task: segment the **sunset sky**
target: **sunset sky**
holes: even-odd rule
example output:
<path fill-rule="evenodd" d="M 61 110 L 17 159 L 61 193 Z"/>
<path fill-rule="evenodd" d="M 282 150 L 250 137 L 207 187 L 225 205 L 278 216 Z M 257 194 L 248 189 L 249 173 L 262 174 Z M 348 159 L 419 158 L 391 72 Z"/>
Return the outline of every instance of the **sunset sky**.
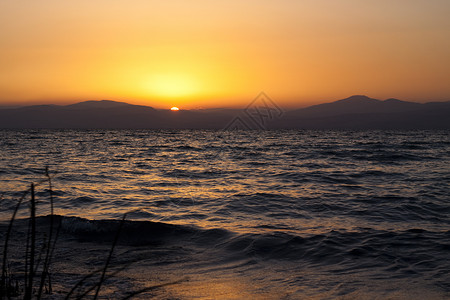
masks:
<path fill-rule="evenodd" d="M 42 103 L 66 104 L 87 100 L 109 99 L 164 108 L 243 107 L 263 90 L 282 107 L 301 107 L 312 103 L 337 100 L 355 94 L 362 94 L 381 99 L 393 97 L 413 101 L 450 101 L 450 0 L 339 0 L 246 0 L 217 1 L 213 0 L 171 0 L 163 1 L 141 0 L 122 1 L 116 0 L 85 0 L 77 1 L 37 0 L 0 1 L 0 105 Z"/>

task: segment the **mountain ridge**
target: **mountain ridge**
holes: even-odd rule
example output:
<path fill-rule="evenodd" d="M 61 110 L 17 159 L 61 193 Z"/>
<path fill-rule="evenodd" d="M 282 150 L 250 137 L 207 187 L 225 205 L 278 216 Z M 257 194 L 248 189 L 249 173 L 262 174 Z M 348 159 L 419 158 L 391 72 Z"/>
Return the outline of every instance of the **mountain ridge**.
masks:
<path fill-rule="evenodd" d="M 67 105 L 37 105 L 14 108 L 0 108 L 0 128 L 118 128 L 181 129 L 185 128 L 212 129 L 224 129 L 237 118 L 251 117 L 249 110 L 229 109 L 185 110 L 175 111 L 156 109 L 150 106 L 136 105 L 123 102 L 108 100 L 89 100 Z M 255 119 L 250 122 L 242 122 L 248 124 L 241 129 L 265 128 L 270 129 L 450 129 L 450 101 L 421 103 L 412 102 L 391 98 L 384 100 L 380 100 L 361 95 L 354 95 L 343 99 L 284 112 L 279 118 L 268 118 L 262 126 L 254 127 Z"/>

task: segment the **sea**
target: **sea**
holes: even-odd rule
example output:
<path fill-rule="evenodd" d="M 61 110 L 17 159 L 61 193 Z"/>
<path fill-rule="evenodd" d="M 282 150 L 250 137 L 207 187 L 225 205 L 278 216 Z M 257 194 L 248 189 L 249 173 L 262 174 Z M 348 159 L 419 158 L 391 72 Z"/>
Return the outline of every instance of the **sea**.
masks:
<path fill-rule="evenodd" d="M 0 130 L 0 246 L 4 243 L 7 227 L 19 200 L 23 198 L 14 221 L 8 259 L 10 271 L 20 278 L 30 211 L 30 185 L 35 184 L 38 230 L 43 231 L 41 245 L 45 245 L 51 212 L 50 199 L 54 202 L 52 224 L 59 224 L 51 268 L 53 291 L 43 298 L 62 299 L 78 284 L 72 295 L 91 297 L 87 282 L 96 280 L 94 274 L 80 286 L 80 279 L 103 266 L 112 251 L 111 261 L 106 272 L 107 277 L 99 294 L 100 299 L 256 299 L 450 299 L 450 134 L 448 130 L 437 131 L 260 130 Z"/>

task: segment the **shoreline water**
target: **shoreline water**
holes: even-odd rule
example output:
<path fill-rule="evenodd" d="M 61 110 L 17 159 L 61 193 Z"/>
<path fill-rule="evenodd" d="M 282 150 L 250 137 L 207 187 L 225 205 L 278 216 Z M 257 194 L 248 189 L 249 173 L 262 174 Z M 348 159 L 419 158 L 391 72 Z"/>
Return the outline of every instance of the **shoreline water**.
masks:
<path fill-rule="evenodd" d="M 137 299 L 144 299 L 150 296 L 163 299 L 174 296 L 181 299 L 202 298 L 242 299 L 244 294 L 259 299 L 296 299 L 300 297 L 333 298 L 351 298 L 372 299 L 386 296 L 395 299 L 417 299 L 425 295 L 430 299 L 443 299 L 448 296 L 445 259 L 449 247 L 444 243 L 435 243 L 450 239 L 450 231 L 440 234 L 417 229 L 399 233 L 370 231 L 357 233 L 347 232 L 333 232 L 323 235 L 315 235 L 310 237 L 290 236 L 284 233 L 258 236 L 238 234 L 218 229 L 205 229 L 145 221 L 127 221 L 124 225 L 112 262 L 109 273 L 125 268 L 106 281 L 102 293 L 105 297 L 122 298 L 132 291 L 155 285 L 173 282 L 179 283 L 136 296 Z M 56 223 L 63 222 L 51 268 L 54 293 L 50 298 L 60 299 L 81 277 L 103 266 L 120 220 L 90 220 L 72 217 L 55 216 Z M 23 241 L 28 219 L 17 219 L 15 223 L 12 244 L 14 254 L 10 259 L 16 269 L 20 269 L 20 253 L 24 253 Z M 441 257 L 433 257 L 444 265 L 438 266 L 425 263 L 428 254 L 413 249 L 434 243 L 433 254 L 440 247 Z M 39 217 L 37 221 L 38 227 L 38 236 L 42 236 L 49 226 L 49 217 Z M 411 264 L 415 259 L 422 264 Z M 436 281 L 439 273 L 441 279 Z"/>
<path fill-rule="evenodd" d="M 105 281 L 103 297 L 122 298 L 129 292 L 154 285 L 182 281 L 139 296 L 143 299 L 152 295 L 158 299 L 232 298 L 292 299 L 305 298 L 380 299 L 442 299 L 450 297 L 450 267 L 448 257 L 450 234 L 448 168 L 450 161 L 450 136 L 444 132 L 403 131 L 395 132 L 330 132 L 300 131 L 219 133 L 208 131 L 155 132 L 151 131 L 68 131 L 3 132 L 0 147 L 2 210 L 2 234 L 17 200 L 30 183 L 45 178 L 44 165 L 57 175 L 52 179 L 56 213 L 64 224 L 57 246 L 52 271 L 55 277 L 55 291 L 66 292 L 82 275 L 99 268 L 104 264 L 123 213 L 130 211 L 112 260 L 112 271 L 132 263 L 115 277 Z M 19 257 L 11 265 L 20 269 L 27 227 L 28 204 L 24 203 L 15 224 L 12 247 Z M 42 233 L 48 224 L 49 188 L 43 185 L 36 189 L 38 230 Z M 54 293 L 56 299 L 63 294 Z"/>

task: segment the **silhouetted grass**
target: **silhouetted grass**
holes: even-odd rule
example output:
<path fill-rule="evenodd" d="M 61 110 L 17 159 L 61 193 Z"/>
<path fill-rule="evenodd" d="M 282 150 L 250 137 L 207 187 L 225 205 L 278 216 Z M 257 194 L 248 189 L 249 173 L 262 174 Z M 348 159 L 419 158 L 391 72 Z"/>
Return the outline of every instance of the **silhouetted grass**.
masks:
<path fill-rule="evenodd" d="M 1 281 L 0 282 L 0 299 L 8 299 L 22 297 L 26 300 L 30 300 L 34 298 L 41 299 L 45 294 L 50 295 L 53 293 L 50 268 L 54 252 L 57 245 L 57 241 L 61 228 L 62 218 L 58 217 L 59 222 L 55 228 L 54 202 L 53 194 L 52 177 L 49 172 L 47 167 L 45 173 L 46 178 L 35 184 L 31 183 L 30 188 L 25 190 L 15 206 L 6 231 L 3 249 Z M 119 240 L 122 229 L 125 223 L 127 214 L 133 212 L 131 211 L 124 214 L 119 224 L 103 267 L 88 274 L 79 280 L 66 294 L 65 299 L 69 299 L 77 293 L 76 299 L 83 299 L 89 296 L 94 299 L 98 298 L 105 280 L 114 276 L 126 269 L 129 265 L 124 266 L 115 271 L 110 274 L 107 274 L 109 266 L 111 262 L 115 248 Z M 16 277 L 8 263 L 8 259 L 12 230 L 18 211 L 25 202 L 29 205 L 29 211 L 28 228 L 25 243 L 25 250 L 23 276 L 19 272 Z M 40 251 L 37 250 L 37 231 L 36 226 L 37 216 L 36 196 L 35 189 L 44 183 L 48 184 L 50 210 L 48 235 L 42 244 Z M 176 281 L 147 287 L 140 290 L 130 292 L 124 299 L 130 299 L 140 294 L 170 285 L 177 284 L 186 279 Z M 100 279 L 89 287 L 83 288 L 86 282 L 100 273 Z M 39 278 L 39 285 L 35 285 L 35 278 Z M 25 200 L 29 195 L 29 201 Z M 22 280 L 15 279 L 23 277 Z M 95 290 L 94 296 L 91 294 Z"/>
<path fill-rule="evenodd" d="M 48 167 L 45 168 L 45 174 L 48 180 L 48 188 L 50 196 L 50 222 L 48 240 L 46 248 L 46 254 L 43 266 L 39 288 L 37 298 L 40 299 L 42 294 L 45 283 L 45 279 L 48 278 L 48 287 L 46 291 L 48 294 L 52 294 L 51 276 L 50 278 L 49 268 L 59 233 L 61 226 L 61 222 L 59 223 L 57 231 L 55 238 L 52 243 L 54 227 L 54 205 L 52 183 L 51 178 L 49 174 Z"/>
<path fill-rule="evenodd" d="M 12 227 L 19 208 L 21 204 L 27 195 L 28 191 L 26 191 L 20 199 L 15 207 L 7 229 L 3 250 L 2 271 L 1 279 L 0 284 L 0 295 L 2 298 L 6 296 L 7 297 L 15 296 L 19 293 L 18 282 L 14 285 L 12 275 L 8 270 L 7 265 L 7 259 L 9 243 Z"/>

